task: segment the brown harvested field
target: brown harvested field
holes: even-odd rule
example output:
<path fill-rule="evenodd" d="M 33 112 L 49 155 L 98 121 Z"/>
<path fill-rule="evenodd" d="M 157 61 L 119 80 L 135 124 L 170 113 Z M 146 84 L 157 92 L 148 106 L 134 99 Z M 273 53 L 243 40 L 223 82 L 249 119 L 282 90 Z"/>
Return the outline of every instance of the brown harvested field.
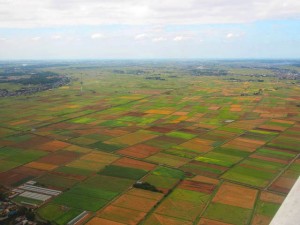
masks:
<path fill-rule="evenodd" d="M 99 217 L 118 222 L 123 223 L 130 225 L 134 225 L 138 224 L 145 216 L 147 214 L 143 212 L 130 209 L 127 209 L 110 205 L 111 206 L 108 206 L 104 209 L 99 212 L 98 215 Z"/>
<path fill-rule="evenodd" d="M 197 225 L 232 225 L 227 223 L 226 223 L 213 220 L 202 218 L 201 219 Z"/>
<path fill-rule="evenodd" d="M 155 147 L 144 144 L 138 144 L 133 146 L 132 146 L 118 151 L 119 154 L 121 154 L 134 157 L 141 158 L 145 158 L 154 154 L 160 151 L 160 149 Z"/>
<path fill-rule="evenodd" d="M 282 176 L 280 177 L 272 183 L 272 185 L 268 188 L 269 190 L 278 192 L 285 193 L 287 194 L 293 186 L 296 181 L 296 179 L 284 177 Z"/>
<path fill-rule="evenodd" d="M 249 143 L 247 143 L 235 140 L 232 140 L 227 143 L 221 146 L 224 147 L 231 148 L 243 151 L 249 152 L 253 152 L 262 145 L 256 145 Z"/>
<path fill-rule="evenodd" d="M 286 160 L 274 158 L 269 157 L 256 154 L 249 155 L 251 156 L 249 157 L 254 158 L 263 160 L 267 161 L 280 163 L 283 164 L 289 164 L 287 163 L 291 160 Z"/>
<path fill-rule="evenodd" d="M 12 170 L 10 170 L 11 172 L 23 174 L 35 177 L 38 176 L 39 176 L 45 173 L 45 171 L 43 171 L 36 169 L 23 166 L 19 166 L 21 167 L 18 167 Z"/>
<path fill-rule="evenodd" d="M 50 163 L 58 165 L 62 165 L 68 163 L 72 161 L 80 156 L 78 153 L 67 151 L 58 151 L 54 153 L 53 153 L 41 158 L 35 162 L 46 163 Z"/>
<path fill-rule="evenodd" d="M 147 130 L 161 133 L 168 133 L 172 131 L 174 129 L 165 127 L 152 126 L 154 127 L 147 128 Z"/>
<path fill-rule="evenodd" d="M 254 189 L 247 188 L 242 186 L 226 182 L 222 184 L 212 201 L 224 204 L 245 208 L 251 209 L 255 206 L 254 205 L 258 191 Z"/>
<path fill-rule="evenodd" d="M 238 165 L 245 168 L 248 168 L 258 170 L 264 172 L 268 172 L 274 174 L 278 173 L 277 172 L 276 170 L 272 169 L 259 167 L 252 165 L 242 163 Z"/>
<path fill-rule="evenodd" d="M 276 203 L 276 204 L 280 204 L 284 201 L 285 197 L 281 195 L 275 194 L 270 192 L 264 191 L 262 191 L 260 195 L 260 200 L 267 202 Z"/>
<path fill-rule="evenodd" d="M 271 218 L 267 216 L 256 214 L 258 215 L 255 215 L 252 221 L 251 225 L 269 225 L 271 221 L 272 218 Z"/>
<path fill-rule="evenodd" d="M 117 200 L 112 203 L 112 205 L 125 208 L 128 209 L 132 209 L 138 211 L 144 212 L 146 213 L 151 210 L 157 202 L 157 200 L 154 200 L 147 198 L 136 196 L 131 195 L 127 194 L 124 194 L 117 199 Z"/>
<path fill-rule="evenodd" d="M 186 141 L 185 139 L 172 137 L 166 136 L 160 136 L 152 140 L 152 141 L 156 142 L 155 141 L 167 142 L 169 143 L 180 144 Z"/>
<path fill-rule="evenodd" d="M 137 160 L 124 157 L 123 157 L 114 162 L 113 165 L 117 165 L 119 166 L 130 167 L 139 169 L 148 170 L 146 171 L 153 170 L 156 166 L 157 165 Z"/>
<path fill-rule="evenodd" d="M 13 172 L 11 170 L 9 171 L 0 173 L 0 184 L 6 186 L 11 186 L 16 183 L 20 181 L 24 180 L 29 177 L 31 177 L 31 176 L 24 174 L 17 173 Z"/>
<path fill-rule="evenodd" d="M 171 115 L 183 116 L 185 116 L 190 112 L 179 111 L 175 112 Z"/>
<path fill-rule="evenodd" d="M 48 143 L 50 140 L 49 138 L 38 136 L 33 136 L 31 139 L 24 141 L 18 144 L 16 144 L 13 146 L 29 149 L 34 149 L 41 145 Z"/>
<path fill-rule="evenodd" d="M 210 194 L 214 191 L 216 186 L 212 184 L 210 184 L 194 181 L 189 180 L 185 180 L 180 183 L 179 188 L 180 188 L 188 190 L 196 191 L 205 193 Z"/>
<path fill-rule="evenodd" d="M 255 145 L 263 145 L 267 142 L 265 141 L 260 140 L 256 140 L 245 138 L 239 137 L 234 140 L 239 141 L 252 144 Z"/>
<path fill-rule="evenodd" d="M 214 141 L 203 139 L 197 138 L 195 138 L 181 144 L 180 146 L 189 149 L 194 150 L 200 153 L 203 153 L 208 151 L 214 148 L 211 146 L 214 142 Z"/>
<path fill-rule="evenodd" d="M 258 128 L 271 131 L 277 131 L 281 132 L 287 129 L 287 127 L 272 125 L 262 125 L 258 127 Z"/>
<path fill-rule="evenodd" d="M 219 110 L 221 108 L 218 106 L 211 106 L 207 109 L 212 110 Z"/>
<path fill-rule="evenodd" d="M 256 120 L 242 120 L 236 121 L 230 124 L 228 127 L 237 128 L 246 130 L 250 130 L 261 124 L 267 120 L 263 119 L 258 119 Z"/>
<path fill-rule="evenodd" d="M 203 176 L 199 175 L 196 176 L 190 179 L 189 180 L 201 182 L 209 184 L 213 184 L 216 185 L 219 183 L 219 180 Z"/>
<path fill-rule="evenodd" d="M 127 224 L 112 221 L 101 218 L 96 217 L 92 218 L 88 223 L 85 224 L 88 225 L 125 225 Z"/>
<path fill-rule="evenodd" d="M 149 132 L 150 131 L 145 131 L 141 130 L 133 133 L 126 134 L 122 136 L 111 139 L 109 141 L 114 143 L 130 145 L 134 145 L 138 143 L 152 139 L 156 137 L 157 137 L 157 135 Z"/>
<path fill-rule="evenodd" d="M 69 167 L 71 167 L 83 169 L 94 171 L 97 171 L 103 168 L 108 164 L 104 163 L 100 163 L 96 161 L 83 160 L 79 159 L 80 160 L 75 160 L 68 164 L 66 165 Z"/>
<path fill-rule="evenodd" d="M 51 141 L 38 146 L 37 145 L 37 149 L 46 151 L 50 151 L 51 152 L 59 150 L 67 147 L 71 145 L 69 144 L 61 141 L 53 140 L 55 141 Z"/>
<path fill-rule="evenodd" d="M 64 151 L 68 151 L 82 153 L 87 153 L 93 151 L 92 149 L 82 147 L 74 145 L 70 145 L 69 147 L 64 148 Z"/>
<path fill-rule="evenodd" d="M 272 119 L 271 122 L 281 123 L 286 124 L 290 124 L 291 125 L 295 124 L 295 121 L 287 120 L 276 119 Z"/>
<path fill-rule="evenodd" d="M 144 224 L 145 225 L 190 225 L 194 224 L 192 222 L 178 219 L 154 213 L 148 218 Z"/>
<path fill-rule="evenodd" d="M 102 132 L 106 135 L 114 137 L 116 137 L 128 134 L 129 132 L 125 130 L 119 129 L 107 129 Z"/>
<path fill-rule="evenodd" d="M 27 164 L 23 165 L 26 167 L 27 167 L 40 170 L 50 171 L 58 167 L 57 165 L 46 163 L 32 162 Z"/>
<path fill-rule="evenodd" d="M 163 198 L 164 195 L 161 193 L 148 191 L 146 190 L 134 188 L 131 189 L 126 193 L 134 196 L 136 196 L 141 197 L 149 199 L 152 199 L 158 201 Z"/>

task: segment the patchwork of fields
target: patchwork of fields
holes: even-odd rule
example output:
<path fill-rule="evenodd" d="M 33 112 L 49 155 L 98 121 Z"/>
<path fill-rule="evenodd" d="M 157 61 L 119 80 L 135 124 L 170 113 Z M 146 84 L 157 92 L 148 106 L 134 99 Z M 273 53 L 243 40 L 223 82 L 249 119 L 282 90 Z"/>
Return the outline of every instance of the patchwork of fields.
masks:
<path fill-rule="evenodd" d="M 81 219 L 80 224 L 95 225 L 101 224 L 114 225 L 129 225 L 133 224 L 154 225 L 241 225 L 248 224 L 259 225 L 268 224 L 300 174 L 300 132 L 299 95 L 300 87 L 287 80 L 279 82 L 271 77 L 265 77 L 263 83 L 251 82 L 234 83 L 219 77 L 191 76 L 184 75 L 172 78 L 166 77 L 166 81 L 154 80 L 145 80 L 143 76 L 119 75 L 104 75 L 90 76 L 96 71 L 82 71 L 87 74 L 84 78 L 84 91 L 80 95 L 80 86 L 78 81 L 64 87 L 26 97 L 1 98 L 0 123 L 0 184 L 10 188 L 15 188 L 29 181 L 35 181 L 37 186 L 62 192 L 46 201 L 39 201 L 26 197 L 17 196 L 15 201 L 32 203 L 38 205 L 37 214 L 42 220 L 61 225 L 66 224 L 84 211 L 88 212 Z M 148 182 L 161 192 L 154 192 L 132 187 L 138 181 Z M 240 96 L 244 92 L 254 92 L 260 89 L 264 90 L 261 95 Z M 76 74 L 76 70 L 69 69 L 69 74 Z"/>

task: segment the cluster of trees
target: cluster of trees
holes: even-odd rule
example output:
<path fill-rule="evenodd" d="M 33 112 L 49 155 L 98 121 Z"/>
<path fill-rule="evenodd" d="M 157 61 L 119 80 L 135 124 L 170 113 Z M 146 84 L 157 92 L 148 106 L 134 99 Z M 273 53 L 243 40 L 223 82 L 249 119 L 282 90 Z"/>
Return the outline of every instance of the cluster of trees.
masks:
<path fill-rule="evenodd" d="M 150 184 L 151 183 L 145 182 L 136 182 L 133 186 L 133 187 L 141 189 L 148 190 L 154 192 L 158 192 L 162 193 L 162 191 L 157 189 L 155 186 Z"/>
<path fill-rule="evenodd" d="M 190 72 L 189 73 L 194 76 L 224 76 L 228 75 L 228 71 L 224 70 L 212 69 L 192 69 L 188 71 Z"/>

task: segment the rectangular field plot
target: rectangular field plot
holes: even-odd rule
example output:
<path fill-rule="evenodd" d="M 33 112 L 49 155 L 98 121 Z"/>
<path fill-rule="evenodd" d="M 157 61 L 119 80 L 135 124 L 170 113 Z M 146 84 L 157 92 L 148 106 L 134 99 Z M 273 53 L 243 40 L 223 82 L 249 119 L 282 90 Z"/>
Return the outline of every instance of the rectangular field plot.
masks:
<path fill-rule="evenodd" d="M 202 217 L 212 220 L 223 222 L 226 224 L 240 225 L 244 225 L 249 224 L 251 217 L 251 210 L 234 206 L 227 205 L 219 203 L 211 203 L 208 207 Z"/>
<path fill-rule="evenodd" d="M 111 165 L 107 166 L 104 169 L 97 173 L 101 175 L 117 177 L 130 179 L 137 180 L 141 178 L 148 173 L 144 170 L 127 167 Z"/>
<path fill-rule="evenodd" d="M 145 217 L 146 213 L 139 211 L 134 210 L 126 208 L 119 207 L 110 205 L 103 210 L 98 213 L 98 217 L 113 221 L 118 222 L 124 224 L 133 225 L 137 224 Z"/>
<path fill-rule="evenodd" d="M 137 144 L 123 149 L 118 151 L 118 153 L 124 155 L 139 158 L 145 158 L 154 154 L 160 151 L 160 149 L 156 147 L 151 146 L 144 144 Z"/>
<path fill-rule="evenodd" d="M 107 204 L 108 201 L 103 199 L 96 199 L 93 197 L 89 197 L 85 195 L 80 195 L 67 192 L 61 195 L 53 200 L 52 202 L 57 203 L 55 204 L 65 205 L 65 206 L 83 210 L 94 211 L 94 212 L 98 210 L 106 204 Z"/>
<path fill-rule="evenodd" d="M 114 138 L 109 140 L 110 142 L 119 144 L 128 145 L 134 145 L 138 143 L 143 142 L 156 137 L 157 135 L 152 132 L 148 131 L 141 130 L 139 131 L 121 136 L 121 137 Z"/>
<path fill-rule="evenodd" d="M 235 166 L 226 172 L 222 177 L 223 178 L 255 186 L 260 187 L 265 187 L 280 171 L 285 165 L 285 164 L 277 162 L 273 162 L 259 159 L 252 158 L 248 158 L 238 165 Z"/>
<path fill-rule="evenodd" d="M 255 212 L 253 217 L 252 220 L 252 224 L 257 224 L 266 225 L 270 224 L 271 220 L 279 208 L 280 205 L 283 201 L 285 197 L 284 196 L 268 192 L 262 191 L 264 192 L 261 192 L 260 196 L 256 204 Z"/>

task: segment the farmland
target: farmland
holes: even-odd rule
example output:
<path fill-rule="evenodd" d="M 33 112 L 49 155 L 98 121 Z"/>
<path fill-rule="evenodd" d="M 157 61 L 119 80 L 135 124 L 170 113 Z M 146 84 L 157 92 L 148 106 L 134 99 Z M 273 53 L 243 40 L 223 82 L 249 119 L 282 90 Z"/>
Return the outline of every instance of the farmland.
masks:
<path fill-rule="evenodd" d="M 194 225 L 215 224 L 226 225 L 268 225 L 300 174 L 300 122 L 299 100 L 300 87 L 299 76 L 283 76 L 279 74 L 286 65 L 249 62 L 153 61 L 95 61 L 89 62 L 49 63 L 38 70 L 66 78 L 70 82 L 29 94 L 0 98 L 0 184 L 13 192 L 24 184 L 39 187 L 40 196 L 57 191 L 45 200 L 17 195 L 11 200 L 19 204 L 28 203 L 35 208 L 37 220 L 57 225 L 63 225 L 85 212 L 78 224 L 95 225 L 99 224 L 124 225 Z M 199 66 L 228 73 L 205 75 L 205 71 L 196 72 Z M 23 87 L 18 84 L 1 82 L 0 89 L 19 89 Z M 292 67 L 300 68 L 294 61 Z"/>

